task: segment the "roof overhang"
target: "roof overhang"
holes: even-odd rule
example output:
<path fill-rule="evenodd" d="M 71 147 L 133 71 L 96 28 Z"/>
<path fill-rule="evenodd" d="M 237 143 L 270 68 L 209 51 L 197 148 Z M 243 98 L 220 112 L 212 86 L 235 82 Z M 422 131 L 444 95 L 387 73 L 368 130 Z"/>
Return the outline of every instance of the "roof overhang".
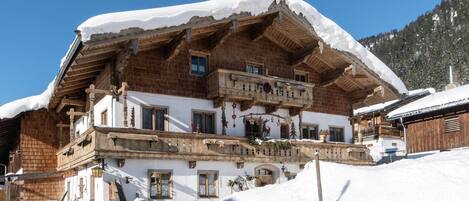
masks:
<path fill-rule="evenodd" d="M 351 53 L 337 50 L 330 47 L 318 36 L 311 25 L 302 14 L 296 14 L 285 4 L 275 4 L 267 12 L 254 16 L 248 13 L 234 14 L 226 18 L 216 20 L 212 17 L 193 17 L 188 23 L 176 26 L 159 28 L 151 30 L 145 30 L 138 28 L 131 28 L 122 30 L 118 33 L 107 33 L 92 35 L 90 39 L 83 43 L 79 32 L 64 60 L 63 64 L 57 77 L 56 86 L 53 97 L 50 103 L 50 108 L 55 108 L 64 97 L 84 96 L 85 90 L 96 78 L 106 65 L 117 65 L 116 62 L 121 62 L 122 58 L 128 59 L 125 54 L 130 48 L 133 53 L 166 48 L 180 38 L 193 41 L 198 40 L 206 40 L 219 42 L 215 37 L 228 33 L 225 29 L 230 28 L 236 23 L 236 32 L 247 31 L 253 33 L 253 41 L 256 35 L 266 38 L 291 54 L 292 60 L 292 65 L 303 65 L 313 68 L 325 78 L 320 86 L 325 87 L 334 85 L 345 91 L 350 96 L 355 108 L 395 99 L 400 96 L 398 89 L 381 79 L 379 75 L 372 71 L 358 58 Z"/>

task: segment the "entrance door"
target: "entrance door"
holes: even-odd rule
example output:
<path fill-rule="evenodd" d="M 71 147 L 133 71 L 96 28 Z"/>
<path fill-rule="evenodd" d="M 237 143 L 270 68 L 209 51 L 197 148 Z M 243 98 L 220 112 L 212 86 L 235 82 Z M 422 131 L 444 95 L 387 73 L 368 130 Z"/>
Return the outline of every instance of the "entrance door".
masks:
<path fill-rule="evenodd" d="M 274 175 L 273 171 L 263 168 L 261 168 L 256 170 L 256 186 L 259 187 L 260 187 L 275 183 L 274 182 Z"/>

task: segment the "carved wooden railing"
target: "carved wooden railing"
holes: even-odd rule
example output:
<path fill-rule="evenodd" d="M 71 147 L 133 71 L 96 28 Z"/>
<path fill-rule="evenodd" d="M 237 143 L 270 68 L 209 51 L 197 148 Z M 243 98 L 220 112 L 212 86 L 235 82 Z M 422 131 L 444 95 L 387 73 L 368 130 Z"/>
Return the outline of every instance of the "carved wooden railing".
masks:
<path fill-rule="evenodd" d="M 252 74 L 244 72 L 221 69 L 218 69 L 207 76 L 207 92 L 210 99 L 224 98 L 237 101 L 249 101 L 256 103 L 271 105 L 276 105 L 280 107 L 294 107 L 303 108 L 312 104 L 313 96 L 313 89 L 314 85 L 297 81 L 275 77 Z"/>
<path fill-rule="evenodd" d="M 374 164 L 370 156 L 366 147 L 361 145 L 345 144 L 321 143 L 309 141 L 291 141 L 291 147 L 283 148 L 274 143 L 265 143 L 261 145 L 256 145 L 250 144 L 246 138 L 228 136 L 205 134 L 164 132 L 135 129 L 121 128 L 92 128 L 82 136 L 63 148 L 57 153 L 58 159 L 58 166 L 60 170 L 64 170 L 88 163 L 99 158 L 113 158 L 118 159 L 135 158 L 179 160 L 195 161 L 200 160 L 222 161 L 271 163 L 276 162 L 296 162 L 305 163 L 313 160 L 315 151 L 318 150 L 322 160 L 332 161 L 349 164 L 369 165 Z"/>

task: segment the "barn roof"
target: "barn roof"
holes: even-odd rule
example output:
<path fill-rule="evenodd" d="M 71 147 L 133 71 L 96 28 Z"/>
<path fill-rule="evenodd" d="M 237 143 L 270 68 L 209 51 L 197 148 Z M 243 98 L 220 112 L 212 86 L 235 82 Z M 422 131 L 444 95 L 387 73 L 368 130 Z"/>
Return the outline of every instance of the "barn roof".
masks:
<path fill-rule="evenodd" d="M 435 93 L 435 89 L 433 88 L 428 88 L 424 89 L 419 89 L 410 91 L 404 95 L 399 99 L 394 100 L 365 107 L 359 108 L 353 111 L 355 116 L 360 115 L 364 115 L 369 114 L 375 112 L 387 111 L 388 112 L 398 107 L 406 104 L 410 102 L 415 100 L 433 93 Z"/>
<path fill-rule="evenodd" d="M 389 113 L 387 116 L 390 119 L 395 119 L 413 116 L 445 109 L 452 107 L 459 106 L 465 104 L 469 104 L 469 85 L 463 85 L 455 88 L 435 93 L 410 103 L 399 108 Z"/>

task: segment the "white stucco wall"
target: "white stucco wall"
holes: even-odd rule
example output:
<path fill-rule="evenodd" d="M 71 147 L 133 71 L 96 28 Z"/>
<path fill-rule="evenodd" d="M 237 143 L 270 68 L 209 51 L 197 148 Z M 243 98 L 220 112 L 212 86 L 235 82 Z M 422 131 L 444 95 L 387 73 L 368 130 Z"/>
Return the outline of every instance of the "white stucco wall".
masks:
<path fill-rule="evenodd" d="M 193 111 L 199 111 L 212 112 L 216 114 L 215 128 L 217 134 L 222 134 L 221 112 L 221 108 L 213 108 L 213 101 L 205 99 L 199 99 L 184 97 L 129 91 L 128 96 L 128 121 L 130 126 L 130 118 L 132 107 L 135 111 L 135 128 L 142 128 L 142 106 L 153 106 L 167 109 L 169 118 L 169 131 L 178 132 L 192 132 L 191 123 L 192 125 L 192 115 Z M 303 124 L 314 124 L 319 126 L 319 130 L 326 130 L 331 126 L 344 128 L 344 134 L 345 142 L 352 143 L 352 128 L 348 116 L 311 112 L 303 111 Z M 95 125 L 102 126 L 100 116 L 103 111 L 107 109 L 108 119 L 108 126 L 117 127 L 123 127 L 123 98 L 121 97 L 118 101 L 110 96 L 106 96 L 97 103 L 94 110 L 95 121 Z M 245 130 L 242 115 L 247 115 L 251 113 L 265 113 L 265 108 L 261 106 L 254 106 L 247 111 L 241 112 L 238 105 L 234 112 L 238 118 L 232 119 L 233 112 L 232 103 L 227 101 L 225 110 L 228 123 L 227 134 L 231 136 L 244 136 Z M 271 129 L 270 137 L 276 139 L 280 139 L 280 128 L 277 124 L 279 118 L 266 115 L 262 118 L 272 120 L 266 123 Z M 83 133 L 88 127 L 88 118 L 85 116 L 76 121 L 76 128 L 79 133 Z M 299 139 L 299 118 L 296 116 L 291 118 L 295 125 L 297 137 Z M 290 113 L 287 109 L 279 109 L 275 114 L 285 117 Z M 237 125 L 233 128 L 233 123 Z"/>
<path fill-rule="evenodd" d="M 229 181 L 234 179 L 239 176 L 244 176 L 247 174 L 251 176 L 255 176 L 255 168 L 264 165 L 273 165 L 278 171 L 279 177 L 276 183 L 282 183 L 288 180 L 281 171 L 281 167 L 285 166 L 287 171 L 295 174 L 300 171 L 299 164 L 273 164 L 245 163 L 244 168 L 238 169 L 235 162 L 198 161 L 195 169 L 189 169 L 187 161 L 177 160 L 149 160 L 127 159 L 124 166 L 119 169 L 116 160 L 111 159 L 106 159 L 107 164 L 105 174 L 102 178 L 95 178 L 95 200 L 108 200 L 109 191 L 108 186 L 109 182 L 116 181 L 121 183 L 127 200 L 133 200 L 138 197 L 149 201 L 148 176 L 148 170 L 170 170 L 172 174 L 173 196 L 172 200 L 179 201 L 202 200 L 220 200 L 217 198 L 205 198 L 203 199 L 198 197 L 198 171 L 218 171 L 218 197 L 221 198 L 233 193 L 231 187 L 228 186 Z M 84 197 L 78 200 L 90 200 L 90 184 L 91 168 L 94 166 L 90 166 L 86 169 L 80 170 L 77 176 L 70 177 L 65 179 L 65 189 L 69 181 L 71 185 L 71 199 L 79 198 L 79 179 L 84 177 Z M 128 185 L 126 182 L 126 177 L 130 178 Z"/>
<path fill-rule="evenodd" d="M 396 154 L 398 156 L 404 156 L 405 154 L 405 142 L 401 139 L 393 137 L 381 137 L 377 140 L 373 140 L 365 141 L 362 143 L 367 146 L 370 150 L 370 154 L 375 162 L 379 161 L 385 156 L 389 156 L 385 152 L 386 149 L 395 148 L 399 149 L 398 150 Z"/>

